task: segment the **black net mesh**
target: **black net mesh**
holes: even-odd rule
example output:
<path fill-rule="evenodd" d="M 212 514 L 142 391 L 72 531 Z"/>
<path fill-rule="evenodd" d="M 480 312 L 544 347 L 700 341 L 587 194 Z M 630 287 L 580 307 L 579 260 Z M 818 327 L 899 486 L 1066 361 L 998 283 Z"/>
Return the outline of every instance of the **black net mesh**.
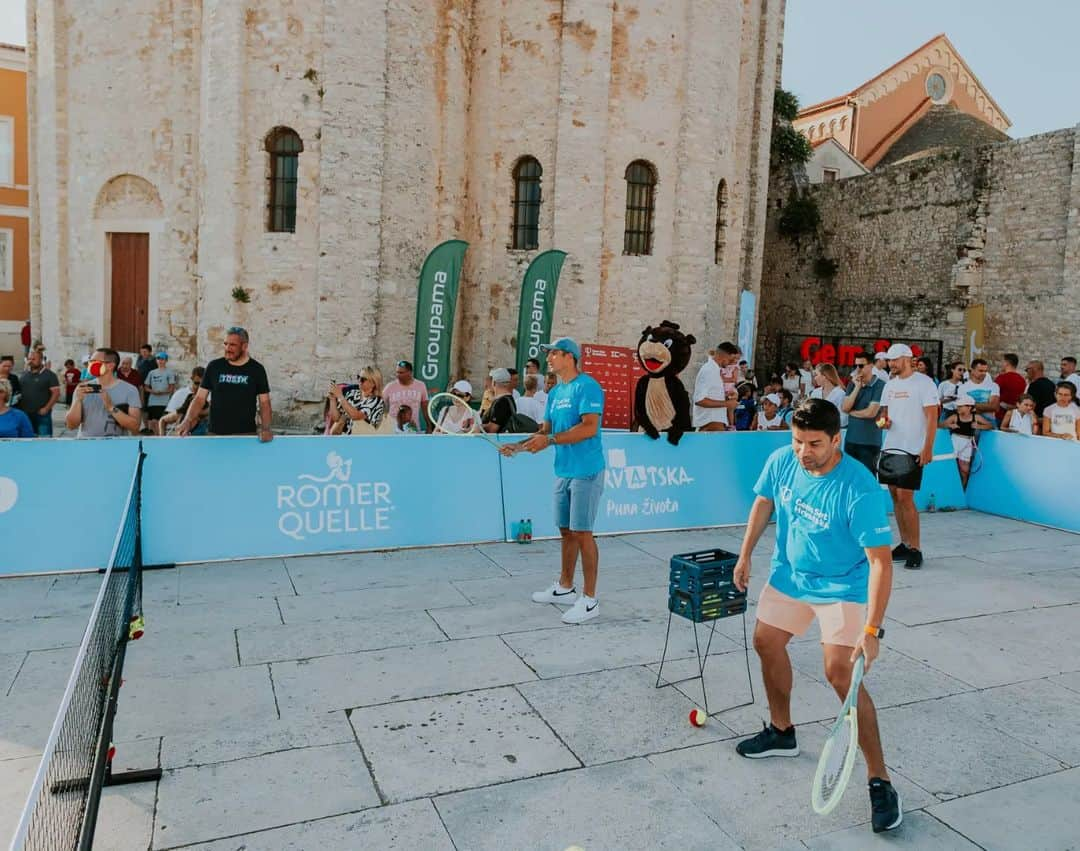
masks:
<path fill-rule="evenodd" d="M 112 715 L 122 667 L 123 647 L 132 629 L 140 627 L 141 607 L 140 485 L 142 462 L 140 457 L 111 563 L 107 569 L 55 724 L 12 848 L 54 851 L 86 847 L 88 828 L 91 833 L 109 755 Z"/>

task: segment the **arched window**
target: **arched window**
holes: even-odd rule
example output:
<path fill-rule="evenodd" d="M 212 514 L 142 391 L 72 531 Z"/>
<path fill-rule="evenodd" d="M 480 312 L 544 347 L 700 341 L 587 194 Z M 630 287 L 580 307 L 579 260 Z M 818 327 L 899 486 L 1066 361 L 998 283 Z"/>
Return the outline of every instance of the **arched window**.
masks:
<path fill-rule="evenodd" d="M 725 179 L 721 179 L 718 184 L 717 195 L 717 207 L 714 252 L 714 262 L 717 266 L 722 264 L 726 238 L 728 192 Z"/>
<path fill-rule="evenodd" d="M 296 132 L 286 127 L 277 127 L 266 138 L 266 149 L 270 157 L 268 205 L 268 230 L 272 232 L 294 232 L 296 221 L 298 167 L 299 153 L 303 151 L 302 141 Z"/>
<path fill-rule="evenodd" d="M 631 163 L 627 168 L 625 175 L 627 186 L 624 241 L 624 254 L 635 255 L 650 255 L 652 251 L 653 222 L 655 207 L 655 189 L 657 178 L 654 168 L 647 162 L 639 160 Z"/>
<path fill-rule="evenodd" d="M 527 155 L 519 160 L 513 171 L 515 189 L 514 196 L 514 214 L 512 238 L 512 248 L 523 250 L 537 249 L 539 242 L 539 216 L 541 200 L 541 184 L 542 168 L 537 159 Z"/>

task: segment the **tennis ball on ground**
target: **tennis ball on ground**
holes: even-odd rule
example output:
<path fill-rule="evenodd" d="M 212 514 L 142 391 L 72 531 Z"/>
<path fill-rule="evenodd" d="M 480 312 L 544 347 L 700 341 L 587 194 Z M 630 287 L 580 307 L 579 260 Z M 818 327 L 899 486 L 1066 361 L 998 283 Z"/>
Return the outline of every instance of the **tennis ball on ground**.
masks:
<path fill-rule="evenodd" d="M 707 719 L 707 715 L 702 710 L 695 708 L 689 714 L 689 720 L 692 726 L 699 727 L 705 726 Z"/>

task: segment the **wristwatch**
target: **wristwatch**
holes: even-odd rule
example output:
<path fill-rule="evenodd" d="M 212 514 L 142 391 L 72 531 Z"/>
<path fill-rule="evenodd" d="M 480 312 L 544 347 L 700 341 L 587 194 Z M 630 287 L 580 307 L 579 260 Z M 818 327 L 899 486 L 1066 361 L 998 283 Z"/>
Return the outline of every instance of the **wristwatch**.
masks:
<path fill-rule="evenodd" d="M 553 434 L 548 434 L 548 444 L 549 446 L 554 445 L 556 444 L 555 435 Z"/>
<path fill-rule="evenodd" d="M 883 638 L 885 636 L 885 632 L 884 628 L 867 624 L 864 627 L 864 632 L 879 639 Z"/>

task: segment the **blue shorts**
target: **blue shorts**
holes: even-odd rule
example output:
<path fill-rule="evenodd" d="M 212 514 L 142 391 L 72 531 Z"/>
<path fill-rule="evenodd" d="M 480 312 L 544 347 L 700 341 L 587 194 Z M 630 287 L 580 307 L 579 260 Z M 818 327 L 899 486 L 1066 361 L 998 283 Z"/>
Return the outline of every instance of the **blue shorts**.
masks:
<path fill-rule="evenodd" d="M 604 487 L 604 470 L 592 476 L 580 478 L 557 478 L 554 493 L 554 508 L 557 528 L 592 532 Z"/>

